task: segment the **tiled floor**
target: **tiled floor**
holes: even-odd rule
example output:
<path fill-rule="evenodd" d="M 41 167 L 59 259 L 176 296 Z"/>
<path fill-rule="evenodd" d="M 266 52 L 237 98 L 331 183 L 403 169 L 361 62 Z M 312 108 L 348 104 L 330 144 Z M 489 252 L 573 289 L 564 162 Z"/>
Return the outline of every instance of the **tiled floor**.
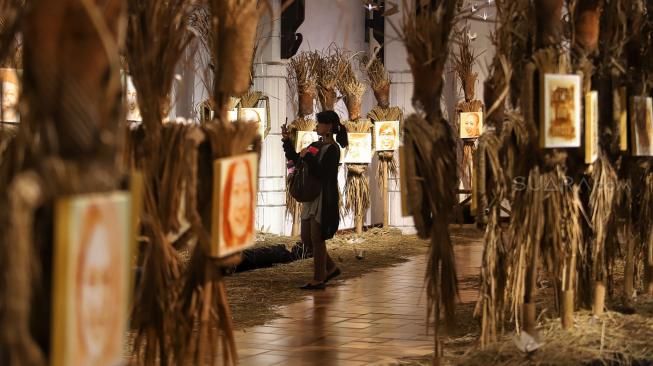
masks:
<path fill-rule="evenodd" d="M 241 365 L 263 366 L 268 365 L 357 365 L 382 364 L 403 356 L 421 356 L 431 353 L 433 345 L 432 336 L 427 335 L 426 322 L 426 302 L 423 282 L 427 259 L 422 256 L 395 267 L 383 269 L 346 282 L 337 282 L 323 291 L 309 292 L 306 300 L 284 307 L 280 311 L 284 318 L 277 319 L 263 326 L 254 327 L 236 333 L 236 337 Z M 482 249 L 480 245 L 456 246 L 459 277 L 478 274 Z M 475 301 L 477 293 L 473 292 L 461 292 L 461 301 Z"/>

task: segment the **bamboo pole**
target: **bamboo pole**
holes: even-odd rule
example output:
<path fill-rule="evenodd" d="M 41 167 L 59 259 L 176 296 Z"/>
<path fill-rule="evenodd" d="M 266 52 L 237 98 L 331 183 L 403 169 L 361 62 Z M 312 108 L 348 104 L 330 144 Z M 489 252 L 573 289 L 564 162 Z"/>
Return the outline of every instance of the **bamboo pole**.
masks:
<path fill-rule="evenodd" d="M 383 169 L 384 173 L 383 176 L 384 176 L 382 184 L 383 204 L 383 228 L 389 228 L 389 196 L 388 191 L 389 181 L 388 163 L 383 164 Z"/>

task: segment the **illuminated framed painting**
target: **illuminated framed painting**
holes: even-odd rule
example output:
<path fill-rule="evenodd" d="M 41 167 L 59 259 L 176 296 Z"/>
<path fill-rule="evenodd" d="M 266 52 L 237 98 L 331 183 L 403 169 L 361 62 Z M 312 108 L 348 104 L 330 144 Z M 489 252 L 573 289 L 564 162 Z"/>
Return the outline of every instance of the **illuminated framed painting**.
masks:
<path fill-rule="evenodd" d="M 483 129 L 483 112 L 461 112 L 460 115 L 460 137 L 463 139 L 474 139 L 480 137 Z"/>
<path fill-rule="evenodd" d="M 399 132 L 399 121 L 380 121 L 374 123 L 375 149 L 377 151 L 394 151 L 398 149 L 400 141 Z"/>
<path fill-rule="evenodd" d="M 124 77 L 125 98 L 126 118 L 127 121 L 138 122 L 142 122 L 142 118 L 139 107 L 138 103 L 137 92 L 132 80 L 132 76 L 126 75 Z"/>
<path fill-rule="evenodd" d="M 241 251 L 253 245 L 255 238 L 255 215 L 257 191 L 257 182 L 258 164 L 257 153 L 248 153 L 241 155 L 220 159 L 214 161 L 214 176 L 211 236 L 211 255 L 215 257 L 224 257 Z"/>
<path fill-rule="evenodd" d="M 6 68 L 0 68 L 0 77 L 2 97 L 0 101 L 1 105 L 1 121 L 8 123 L 16 123 L 20 122 L 20 118 L 18 110 L 18 106 L 20 93 L 20 84 L 18 74 L 16 69 Z"/>
<path fill-rule="evenodd" d="M 53 366 L 76 365 L 108 365 L 121 364 L 129 315 L 128 310 L 132 268 L 131 261 L 134 238 L 132 195 L 128 192 L 109 192 L 111 193 L 81 195 L 58 199 L 55 204 L 55 231 L 53 281 L 53 300 L 51 360 Z"/>
<path fill-rule="evenodd" d="M 295 148 L 297 153 L 301 152 L 305 148 L 309 146 L 314 142 L 319 141 L 319 135 L 314 131 L 297 131 L 297 137 L 295 141 Z"/>
<path fill-rule="evenodd" d="M 372 157 L 372 137 L 371 133 L 348 133 L 348 140 L 349 144 L 347 148 L 344 163 L 361 164 L 366 164 L 371 163 Z"/>
<path fill-rule="evenodd" d="M 580 147 L 581 143 L 581 97 L 582 79 L 580 75 L 568 74 L 544 74 L 541 85 L 541 94 L 542 98 L 540 106 L 541 113 L 540 130 L 540 143 L 542 148 L 569 148 Z"/>

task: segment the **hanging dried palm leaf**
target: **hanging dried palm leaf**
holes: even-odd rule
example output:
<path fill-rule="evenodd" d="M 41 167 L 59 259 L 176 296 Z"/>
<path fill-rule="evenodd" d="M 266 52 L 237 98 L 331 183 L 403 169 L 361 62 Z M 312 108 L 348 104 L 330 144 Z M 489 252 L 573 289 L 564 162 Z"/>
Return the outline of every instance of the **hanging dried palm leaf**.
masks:
<path fill-rule="evenodd" d="M 371 57 L 368 55 L 363 55 L 359 60 L 360 68 L 367 74 L 367 80 L 373 91 L 378 105 L 383 108 L 389 108 L 389 96 L 391 80 L 389 75 L 380 59 L 375 56 Z"/>
<path fill-rule="evenodd" d="M 288 84 L 291 94 L 297 92 L 297 109 L 299 118 L 313 113 L 313 108 L 317 90 L 317 83 L 316 76 L 318 64 L 315 57 L 309 52 L 301 52 L 293 57 L 288 64 L 287 70 L 288 78 Z"/>
<path fill-rule="evenodd" d="M 12 6 L 22 6 L 23 2 L 0 2 L 3 17 L 0 51 L 4 54 L 19 28 L 25 41 L 21 120 L 16 139 L 11 141 L 7 158 L 3 159 L 0 180 L 7 189 L 1 193 L 0 255 L 3 270 L 0 275 L 0 363 L 10 365 L 42 365 L 52 362 L 50 345 L 52 292 L 51 269 L 53 245 L 52 228 L 52 201 L 61 196 L 118 189 L 122 174 L 115 161 L 122 143 L 119 129 L 121 117 L 120 78 L 117 46 L 125 9 L 120 1 L 109 1 L 101 11 L 93 2 L 62 2 L 32 1 L 27 9 L 19 10 Z M 94 59 L 92 66 L 87 63 L 88 59 Z"/>
<path fill-rule="evenodd" d="M 443 72 L 449 49 L 449 40 L 457 5 L 456 1 L 442 2 L 437 5 L 420 1 L 413 9 L 404 1 L 403 33 L 399 30 L 408 52 L 408 60 L 414 79 L 413 103 L 418 113 L 407 117 L 404 124 L 405 171 L 410 200 L 409 205 L 419 236 L 431 239 L 427 273 L 428 319 L 434 318 L 435 348 L 435 364 L 439 363 L 442 352 L 439 342 L 439 321 L 441 304 L 444 308 L 445 318 L 448 324 L 453 324 L 457 283 L 453 248 L 448 229 L 449 215 L 453 207 L 457 182 L 455 140 L 449 123 L 443 118 L 440 105 Z"/>
<path fill-rule="evenodd" d="M 143 118 L 141 137 L 143 143 L 137 143 L 132 156 L 144 175 L 144 210 L 143 233 L 148 240 L 142 254 L 143 274 L 141 283 L 134 300 L 133 326 L 136 332 L 132 353 L 137 362 L 152 364 L 157 360 L 164 365 L 174 362 L 175 334 L 175 303 L 179 292 L 180 264 L 178 255 L 172 245 L 167 239 L 167 234 L 178 229 L 178 208 L 183 193 L 181 188 L 188 180 L 191 167 L 186 166 L 183 156 L 186 151 L 187 127 L 175 124 L 162 125 L 163 118 L 167 116 L 170 105 L 169 93 L 171 89 L 177 63 L 192 37 L 192 33 L 188 31 L 186 21 L 191 0 L 176 0 L 164 3 L 154 0 L 139 1 L 129 0 L 128 5 L 128 23 L 126 47 L 127 58 L 135 87 L 137 91 L 139 108 Z"/>

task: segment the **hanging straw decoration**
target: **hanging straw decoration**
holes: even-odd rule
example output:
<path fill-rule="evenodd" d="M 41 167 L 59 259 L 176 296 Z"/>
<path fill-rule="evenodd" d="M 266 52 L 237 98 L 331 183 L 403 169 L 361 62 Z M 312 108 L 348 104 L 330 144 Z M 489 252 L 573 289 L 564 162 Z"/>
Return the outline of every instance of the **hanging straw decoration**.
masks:
<path fill-rule="evenodd" d="M 347 170 L 345 189 L 344 209 L 346 213 L 351 214 L 355 217 L 356 229 L 356 233 L 362 233 L 362 229 L 364 218 L 371 205 L 369 181 L 367 174 L 367 170 L 370 164 L 346 164 Z M 348 133 L 370 133 L 373 125 L 369 120 L 363 119 L 356 121 L 347 121 L 343 123 L 346 128 Z"/>
<path fill-rule="evenodd" d="M 314 101 L 317 91 L 316 71 L 318 66 L 315 58 L 312 53 L 306 52 L 302 52 L 292 57 L 289 63 L 287 71 L 288 77 L 288 85 L 291 92 L 297 92 L 297 104 L 298 116 L 301 117 L 313 114 Z"/>
<path fill-rule="evenodd" d="M 202 181 L 211 182 L 210 172 L 215 159 L 241 154 L 250 151 L 250 145 L 260 158 L 261 141 L 256 123 L 242 122 L 218 122 L 205 125 L 202 134 L 196 133 L 194 148 L 186 161 L 189 166 L 198 168 L 190 176 L 198 179 L 190 182 L 189 187 L 198 187 L 187 191 L 187 201 L 189 205 L 186 215 L 192 225 L 198 241 L 183 279 L 184 284 L 176 305 L 178 317 L 176 331 L 179 335 L 179 343 L 175 345 L 175 351 L 181 363 L 214 365 L 218 363 L 217 354 L 222 346 L 222 364 L 234 366 L 237 362 L 237 353 L 233 333 L 232 317 L 220 268 L 240 263 L 240 254 L 216 261 L 209 256 L 210 248 L 210 235 L 209 230 L 211 219 L 212 185 L 208 184 L 197 184 Z M 205 156 L 197 150 L 197 145 L 204 137 L 210 148 L 210 156 Z"/>
<path fill-rule="evenodd" d="M 138 103 L 143 119 L 142 130 L 133 131 L 132 141 L 134 148 L 132 154 L 135 166 L 142 169 L 144 178 L 144 207 L 143 232 L 147 240 L 142 254 L 143 274 L 141 284 L 134 299 L 133 326 L 136 332 L 132 353 L 136 363 L 153 364 L 157 360 L 164 365 L 174 362 L 176 337 L 175 327 L 176 323 L 175 304 L 179 295 L 181 270 L 179 257 L 166 235 L 179 229 L 178 212 L 183 194 L 182 187 L 189 187 L 191 168 L 186 163 L 188 127 L 169 123 L 164 128 L 162 122 L 170 107 L 169 93 L 171 89 L 177 63 L 192 37 L 187 29 L 186 18 L 191 0 L 176 0 L 164 3 L 154 0 L 139 1 L 130 0 L 128 5 L 127 58 L 133 81 L 138 93 Z"/>
<path fill-rule="evenodd" d="M 442 353 L 439 337 L 439 323 L 441 304 L 444 308 L 445 319 L 449 325 L 453 324 L 457 283 L 453 248 L 448 229 L 449 215 L 453 208 L 457 182 L 455 141 L 450 125 L 443 117 L 440 105 L 444 69 L 449 49 L 449 39 L 453 26 L 457 2 L 450 1 L 432 5 L 427 2 L 419 2 L 416 9 L 410 9 L 404 1 L 403 32 L 397 31 L 402 35 L 407 51 L 414 82 L 413 103 L 418 113 L 407 117 L 404 124 L 404 166 L 406 175 L 410 210 L 420 237 L 431 239 L 427 272 L 428 320 L 434 319 L 435 355 L 434 364 L 439 364 Z"/>
<path fill-rule="evenodd" d="M 398 172 L 398 168 L 394 151 L 378 151 L 377 154 L 379 161 L 377 168 L 376 177 L 378 184 L 382 184 L 386 179 L 385 175 L 386 173 L 393 178 L 397 176 Z M 384 108 L 380 106 L 376 106 L 368 113 L 367 118 L 373 122 L 382 121 L 400 121 L 400 127 L 402 122 L 403 116 L 402 110 L 398 107 L 394 107 Z"/>
<path fill-rule="evenodd" d="M 101 11 L 94 3 L 34 1 L 27 9 L 7 8 L 7 6 L 22 6 L 22 2 L 0 2 L 4 18 L 0 47 L 4 51 L 19 30 L 25 43 L 21 122 L 17 138 L 11 142 L 10 156 L 2 160 L 0 181 L 5 189 L 1 195 L 0 256 L 3 269 L 0 276 L 0 363 L 10 365 L 43 365 L 49 363 L 47 348 L 51 332 L 50 311 L 52 286 L 48 263 L 52 262 L 52 203 L 58 196 L 115 190 L 124 176 L 115 161 L 121 144 L 119 128 L 122 110 L 118 52 L 119 36 L 124 19 L 124 6 L 119 1 L 109 1 Z M 87 62 L 91 57 L 94 61 L 91 66 Z M 14 18 L 19 13 L 25 16 Z"/>
<path fill-rule="evenodd" d="M 389 75 L 380 59 L 375 56 L 371 57 L 368 55 L 363 55 L 359 60 L 360 68 L 364 71 L 367 76 L 367 80 L 371 87 L 378 105 L 382 108 L 389 108 L 389 96 L 391 80 Z"/>
<path fill-rule="evenodd" d="M 331 45 L 328 49 L 320 53 L 316 51 L 313 53 L 317 83 L 317 94 L 322 110 L 334 110 L 335 104 L 338 100 L 337 91 L 337 86 L 342 76 L 347 70 L 349 64 L 339 55 L 343 52 L 334 45 Z"/>

